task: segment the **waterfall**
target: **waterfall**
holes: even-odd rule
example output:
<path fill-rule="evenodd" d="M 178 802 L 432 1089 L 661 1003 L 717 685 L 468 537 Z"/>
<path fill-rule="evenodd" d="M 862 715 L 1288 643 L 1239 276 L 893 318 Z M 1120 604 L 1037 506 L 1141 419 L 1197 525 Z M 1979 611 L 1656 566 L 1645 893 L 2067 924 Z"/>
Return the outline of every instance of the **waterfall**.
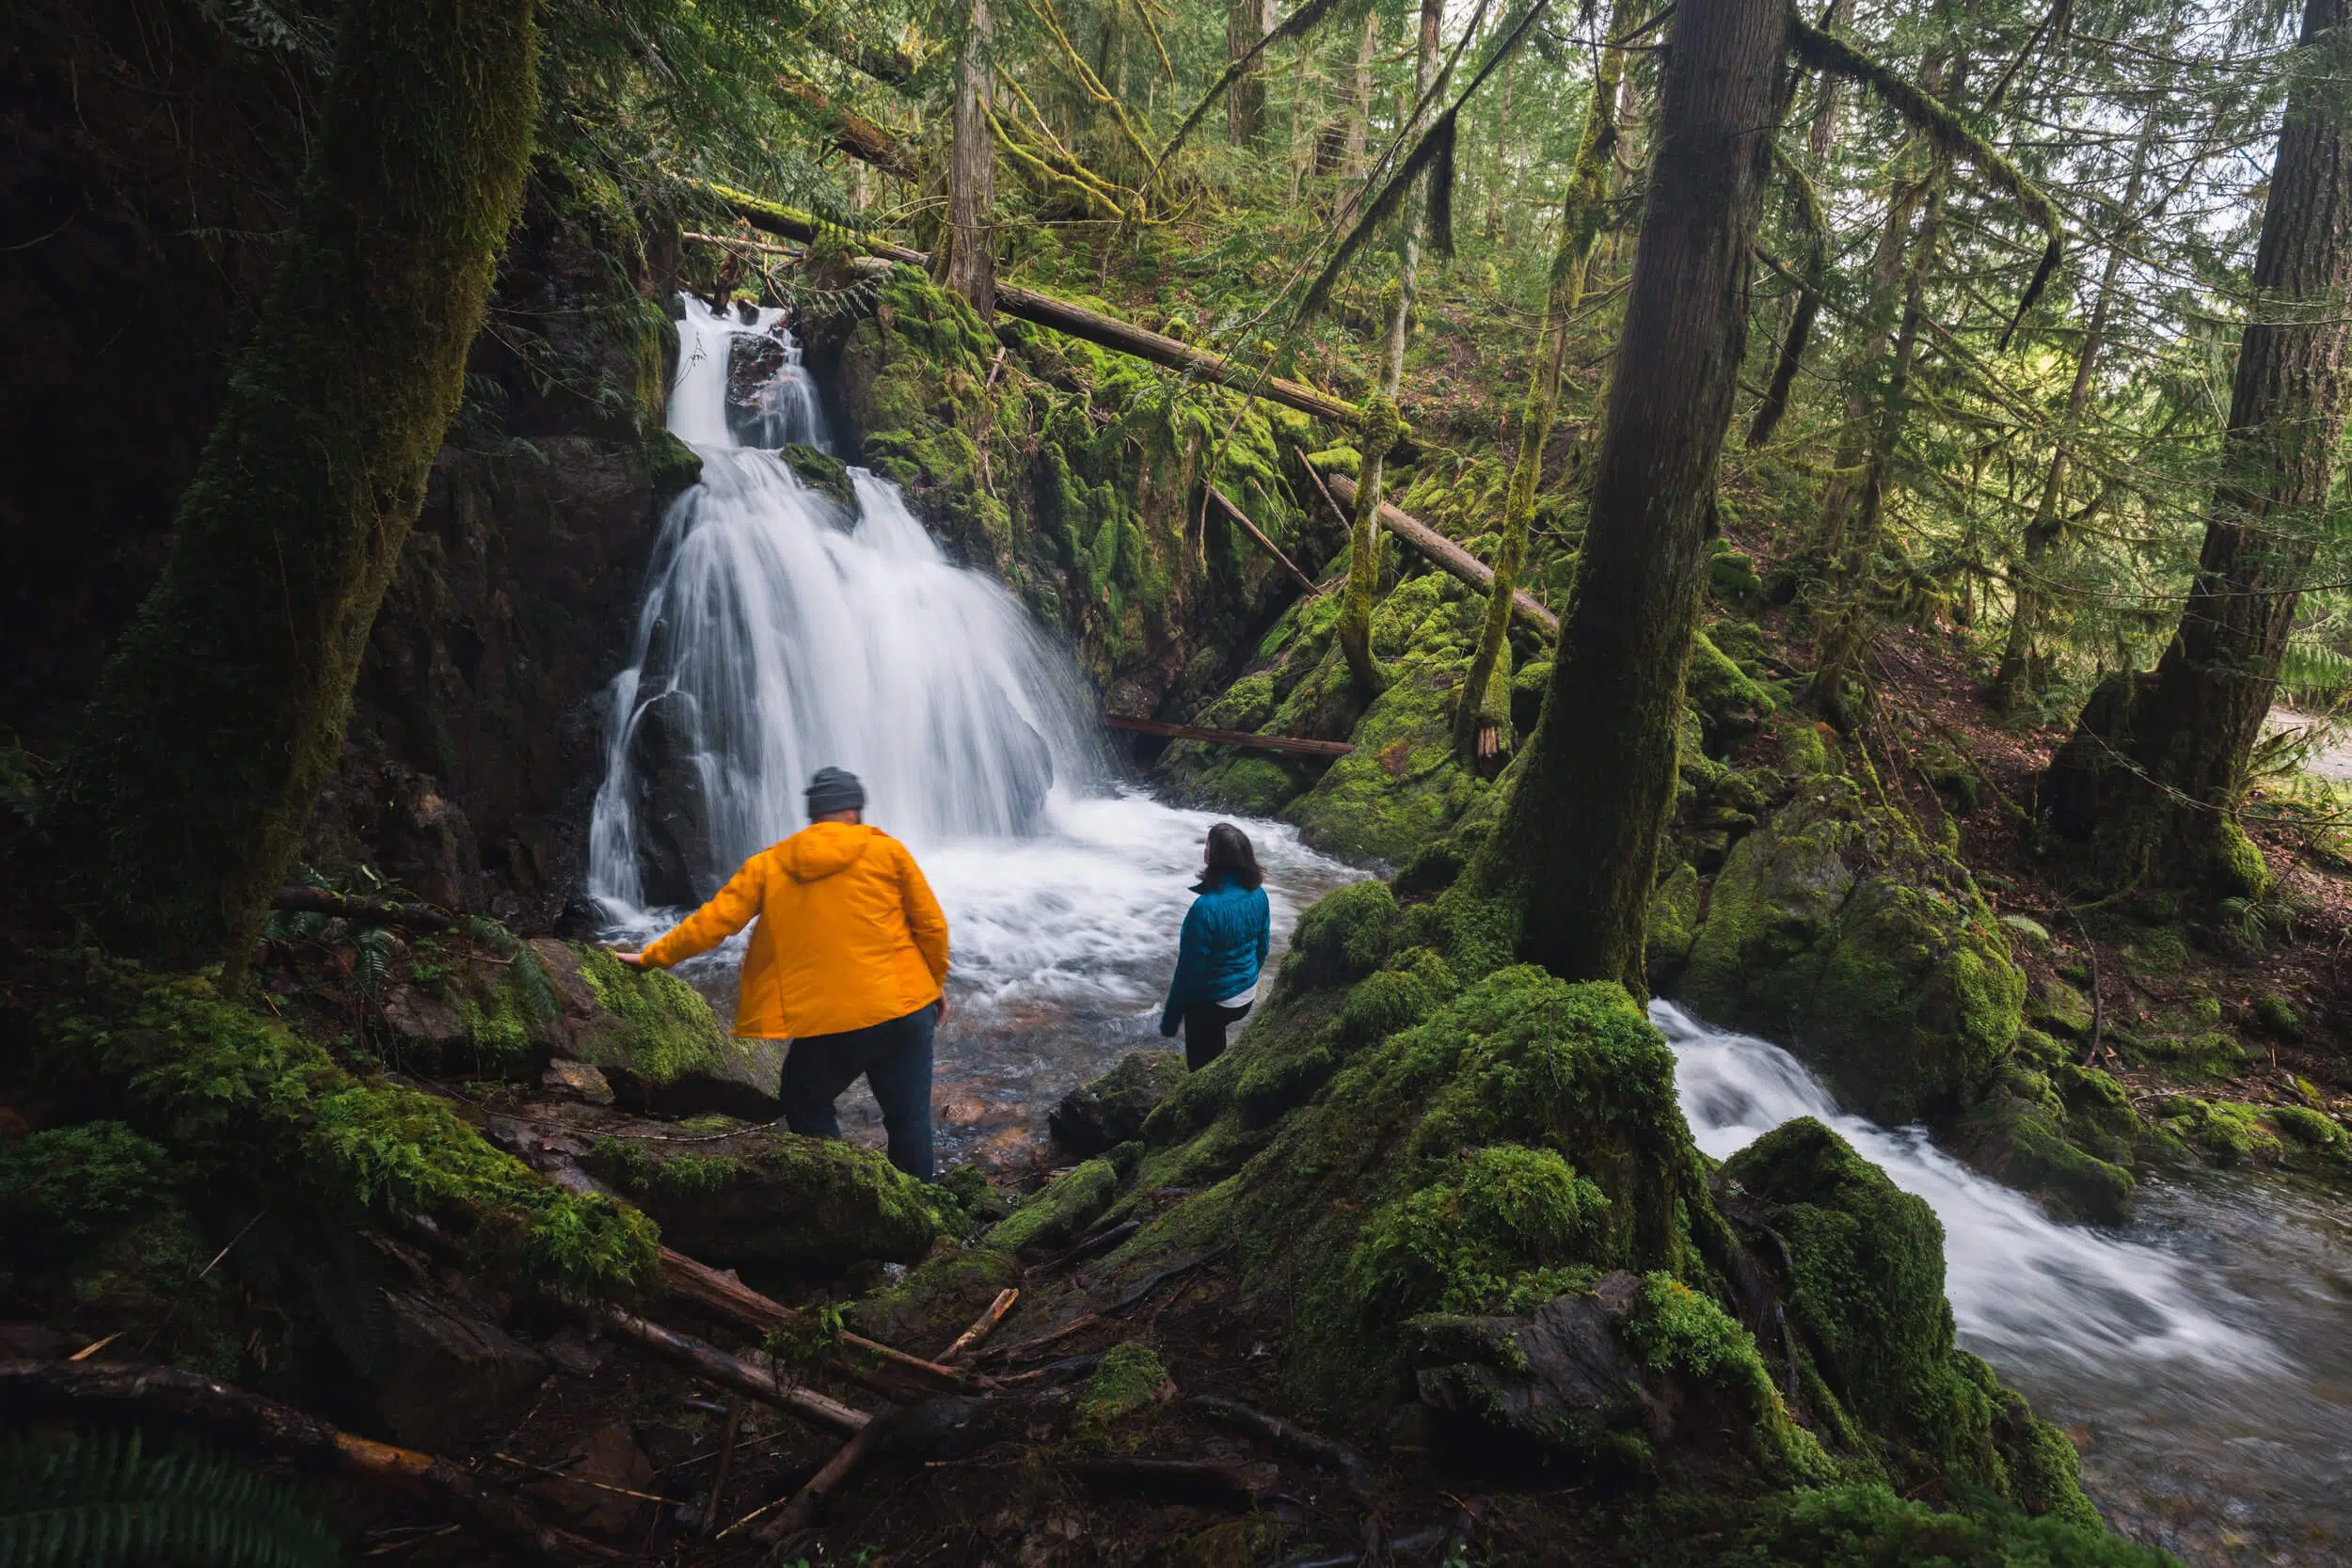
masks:
<path fill-rule="evenodd" d="M 820 404 L 779 310 L 719 312 L 686 297 L 668 425 L 703 457 L 703 480 L 671 505 L 656 547 L 628 668 L 613 683 L 606 768 L 591 826 L 590 890 L 616 925 L 641 924 L 648 907 L 677 908 L 706 899 L 746 856 L 804 826 L 802 788 L 818 767 L 844 766 L 866 784 L 867 819 L 917 845 L 1034 834 L 1054 790 L 1074 791 L 1100 769 L 1084 688 L 1072 662 L 993 578 L 951 564 L 890 483 L 853 468 L 853 509 L 803 481 L 777 449 L 791 443 L 829 448 Z"/>

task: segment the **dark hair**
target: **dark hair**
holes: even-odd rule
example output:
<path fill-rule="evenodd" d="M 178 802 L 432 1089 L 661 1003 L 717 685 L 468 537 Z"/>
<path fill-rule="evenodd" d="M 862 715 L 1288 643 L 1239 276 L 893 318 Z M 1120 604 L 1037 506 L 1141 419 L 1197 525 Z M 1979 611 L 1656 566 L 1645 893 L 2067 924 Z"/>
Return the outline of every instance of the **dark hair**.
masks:
<path fill-rule="evenodd" d="M 1231 876 L 1246 889 L 1257 889 L 1263 883 L 1263 873 L 1258 863 L 1250 842 L 1239 829 L 1229 823 L 1217 823 L 1208 832 L 1204 857 L 1203 880 L 1211 880 L 1222 874 Z"/>

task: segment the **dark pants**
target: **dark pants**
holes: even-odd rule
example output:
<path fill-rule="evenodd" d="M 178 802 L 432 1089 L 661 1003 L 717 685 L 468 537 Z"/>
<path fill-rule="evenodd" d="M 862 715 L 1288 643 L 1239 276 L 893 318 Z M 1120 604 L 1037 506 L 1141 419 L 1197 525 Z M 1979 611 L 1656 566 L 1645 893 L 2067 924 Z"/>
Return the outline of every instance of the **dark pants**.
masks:
<path fill-rule="evenodd" d="M 912 1014 L 857 1030 L 794 1039 L 782 1074 L 781 1096 L 789 1131 L 807 1135 L 836 1138 L 841 1134 L 834 1102 L 863 1073 L 881 1107 L 888 1135 L 889 1160 L 902 1171 L 929 1182 L 934 1176 L 931 1115 L 935 1006 L 928 1005 Z"/>
<path fill-rule="evenodd" d="M 1246 1016 L 1249 1010 L 1249 1004 L 1234 1006 L 1207 1004 L 1185 1008 L 1183 1017 L 1187 1066 L 1190 1070 L 1200 1070 L 1218 1057 L 1226 1048 L 1226 1033 L 1229 1025 Z"/>

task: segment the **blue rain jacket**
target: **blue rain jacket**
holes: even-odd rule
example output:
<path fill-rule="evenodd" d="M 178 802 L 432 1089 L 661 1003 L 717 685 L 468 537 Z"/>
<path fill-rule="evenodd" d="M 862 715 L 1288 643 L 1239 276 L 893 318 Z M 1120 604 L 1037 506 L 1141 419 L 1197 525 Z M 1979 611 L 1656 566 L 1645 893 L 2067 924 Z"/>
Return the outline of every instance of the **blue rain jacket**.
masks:
<path fill-rule="evenodd" d="M 1178 963 L 1159 1028 L 1164 1037 L 1176 1035 L 1186 1008 L 1211 1004 L 1251 989 L 1270 950 L 1270 905 L 1263 888 L 1248 889 L 1230 876 L 1220 876 L 1216 885 L 1195 884 L 1198 895 L 1183 923 Z"/>

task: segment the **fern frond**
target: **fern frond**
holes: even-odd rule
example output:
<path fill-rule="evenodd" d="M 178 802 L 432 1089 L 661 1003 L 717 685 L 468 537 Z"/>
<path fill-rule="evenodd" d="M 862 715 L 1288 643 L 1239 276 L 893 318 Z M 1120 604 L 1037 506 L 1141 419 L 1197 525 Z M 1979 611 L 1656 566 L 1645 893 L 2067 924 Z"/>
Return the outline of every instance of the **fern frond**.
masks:
<path fill-rule="evenodd" d="M 167 1562 L 177 1568 L 327 1568 L 343 1560 L 340 1544 L 325 1524 L 286 1487 L 199 1445 L 180 1443 L 154 1450 L 135 1431 L 18 1435 L 0 1440 L 0 1568 L 136 1568 Z"/>

